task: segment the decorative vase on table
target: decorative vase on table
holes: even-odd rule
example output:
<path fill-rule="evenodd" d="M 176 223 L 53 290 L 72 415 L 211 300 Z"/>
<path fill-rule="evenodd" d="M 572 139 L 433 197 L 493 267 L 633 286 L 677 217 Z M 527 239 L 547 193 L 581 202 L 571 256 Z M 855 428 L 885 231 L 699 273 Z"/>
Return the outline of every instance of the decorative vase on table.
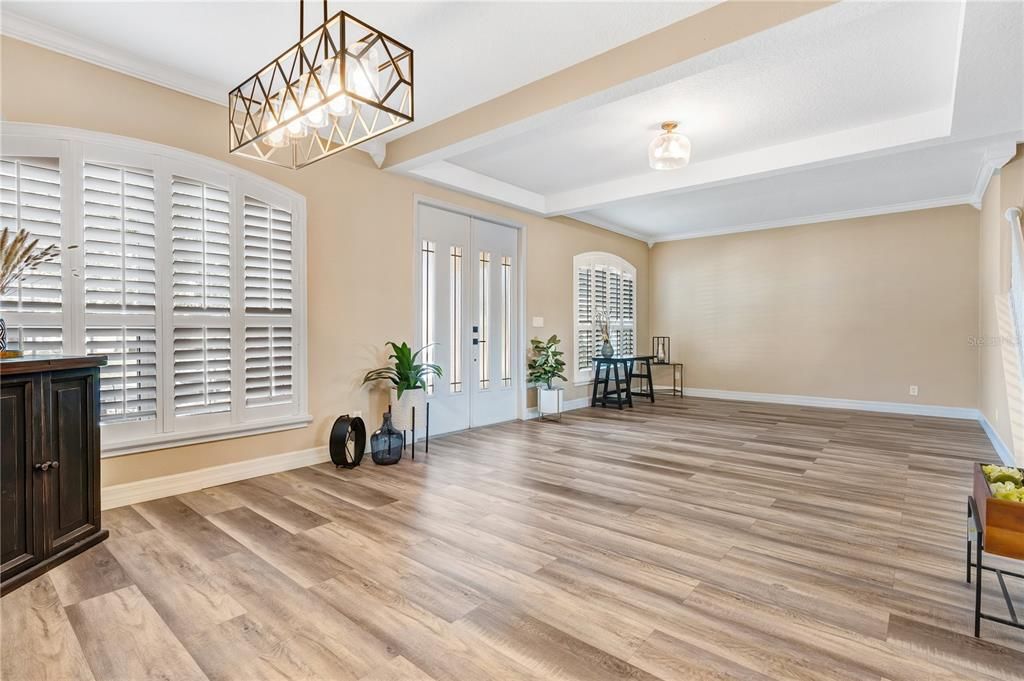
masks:
<path fill-rule="evenodd" d="M 380 465 L 389 465 L 397 463 L 401 459 L 404 442 L 404 435 L 393 426 L 391 413 L 384 413 L 381 427 L 371 437 L 371 457 L 374 463 Z"/>
<path fill-rule="evenodd" d="M 605 338 L 603 342 L 600 350 L 602 357 L 609 358 L 613 356 L 615 352 L 613 347 L 608 338 Z"/>

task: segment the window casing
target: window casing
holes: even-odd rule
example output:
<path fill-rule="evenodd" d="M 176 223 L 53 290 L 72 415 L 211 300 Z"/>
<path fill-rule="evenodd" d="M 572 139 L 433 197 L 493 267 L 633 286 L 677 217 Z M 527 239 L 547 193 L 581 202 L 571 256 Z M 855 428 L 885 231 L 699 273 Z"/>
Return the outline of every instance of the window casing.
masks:
<path fill-rule="evenodd" d="M 589 252 L 576 255 L 573 260 L 573 304 L 574 326 L 573 360 L 574 382 L 578 384 L 589 382 L 593 377 L 593 357 L 600 352 L 601 344 L 597 322 L 599 312 L 604 310 L 608 314 L 610 338 L 617 354 L 624 355 L 636 353 L 636 269 L 629 262 L 613 254 L 601 252 Z"/>
<path fill-rule="evenodd" d="M 211 159 L 160 145 L 92 132 L 36 125 L 3 123 L 1 219 L 4 227 L 23 227 L 62 247 L 61 259 L 3 299 L 2 310 L 13 346 L 32 354 L 105 354 L 109 363 L 101 369 L 100 406 L 103 456 L 113 455 L 297 427 L 308 424 L 305 329 L 305 201 L 300 195 L 252 174 Z"/>

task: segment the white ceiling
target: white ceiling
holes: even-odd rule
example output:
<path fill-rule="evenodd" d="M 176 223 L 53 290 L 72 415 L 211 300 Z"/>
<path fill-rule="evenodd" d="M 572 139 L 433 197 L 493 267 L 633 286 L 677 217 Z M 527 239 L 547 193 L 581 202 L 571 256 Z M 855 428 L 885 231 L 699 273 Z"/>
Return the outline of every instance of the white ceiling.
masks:
<path fill-rule="evenodd" d="M 416 122 L 390 135 L 395 138 L 517 88 L 700 11 L 714 2 L 346 2 L 330 1 L 329 12 L 346 11 L 413 48 L 415 56 L 415 96 Z M 31 38 L 33 28 L 43 28 L 37 40 L 52 48 L 56 39 L 64 38 L 72 52 L 90 48 L 103 51 L 109 66 L 140 75 L 220 103 L 227 103 L 227 92 L 269 62 L 298 39 L 298 1 L 229 1 L 137 0 L 130 2 L 87 1 L 5 0 L 2 5 L 4 33 Z M 322 2 L 306 2 L 307 31 L 322 20 Z M 46 35 L 54 28 L 66 36 Z"/>
<path fill-rule="evenodd" d="M 1015 141 L 1024 140 L 1024 2 L 860 2 L 848 0 L 587 98 L 405 161 L 393 170 L 544 215 L 567 215 L 652 242 L 979 200 L 990 173 L 1012 155 Z M 415 48 L 417 122 L 393 134 L 404 135 L 703 10 L 715 2 L 511 2 L 331 3 L 331 11 L 343 8 Z M 66 2 L 3 0 L 2 32 L 215 101 L 224 101 L 227 91 L 294 41 L 297 33 L 297 2 Z M 677 118 L 694 145 L 691 165 L 678 171 L 654 172 L 646 166 L 646 147 L 662 120 Z M 306 13 L 317 16 L 317 4 L 310 2 Z"/>
<path fill-rule="evenodd" d="M 754 50 L 736 46 L 733 59 L 659 87 L 630 96 L 557 124 L 523 133 L 448 159 L 452 163 L 542 194 L 551 194 L 637 174 L 660 174 L 648 168 L 647 146 L 663 120 L 679 120 L 681 132 L 693 140 L 693 162 L 703 162 L 750 150 L 940 108 L 949 102 L 953 92 L 956 63 L 956 43 L 960 11 L 956 3 L 916 4 L 907 3 L 886 8 L 865 6 L 864 16 L 847 23 L 834 23 L 796 43 L 780 30 L 773 41 Z"/>

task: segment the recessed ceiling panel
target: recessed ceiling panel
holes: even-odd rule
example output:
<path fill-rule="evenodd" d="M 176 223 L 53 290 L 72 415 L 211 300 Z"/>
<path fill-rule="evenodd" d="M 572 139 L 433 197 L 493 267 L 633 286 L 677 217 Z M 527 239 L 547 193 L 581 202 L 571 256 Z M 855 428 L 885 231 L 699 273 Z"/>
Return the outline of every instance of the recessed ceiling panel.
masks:
<path fill-rule="evenodd" d="M 727 46 L 694 62 L 695 73 L 675 82 L 593 109 L 570 120 L 524 133 L 449 159 L 453 164 L 546 195 L 651 172 L 645 149 L 663 120 L 676 120 L 693 145 L 693 163 L 942 108 L 950 104 L 954 91 L 961 5 L 957 2 L 869 4 L 824 10 L 750 40 Z"/>
<path fill-rule="evenodd" d="M 688 191 L 620 202 L 576 216 L 581 219 L 641 233 L 653 240 L 674 237 L 736 231 L 760 225 L 798 224 L 803 218 L 917 204 L 921 202 L 939 203 L 944 196 L 962 204 L 974 190 L 979 167 L 983 164 L 986 148 L 984 142 L 970 142 L 919 149 Z"/>

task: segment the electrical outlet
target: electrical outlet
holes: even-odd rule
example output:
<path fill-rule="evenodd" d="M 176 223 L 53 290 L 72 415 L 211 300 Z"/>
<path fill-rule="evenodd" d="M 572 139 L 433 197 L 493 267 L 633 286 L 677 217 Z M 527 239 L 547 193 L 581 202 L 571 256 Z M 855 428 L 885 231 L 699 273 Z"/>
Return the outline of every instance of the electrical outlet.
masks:
<path fill-rule="evenodd" d="M 918 386 L 916 385 L 910 385 L 909 390 L 909 395 L 914 396 L 918 396 L 919 392 Z"/>
<path fill-rule="evenodd" d="M 544 325 L 544 317 L 536 316 L 532 318 L 532 328 L 542 328 Z"/>

